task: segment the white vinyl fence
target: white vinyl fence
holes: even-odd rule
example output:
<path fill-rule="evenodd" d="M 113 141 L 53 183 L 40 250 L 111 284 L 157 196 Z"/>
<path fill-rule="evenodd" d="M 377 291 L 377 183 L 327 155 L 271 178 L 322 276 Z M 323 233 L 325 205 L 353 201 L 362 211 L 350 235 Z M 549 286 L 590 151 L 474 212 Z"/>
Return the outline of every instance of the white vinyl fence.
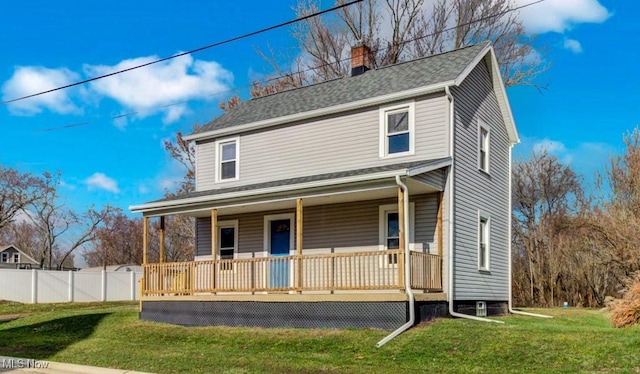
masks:
<path fill-rule="evenodd" d="M 0 269 L 0 300 L 6 300 L 27 303 L 87 302 L 137 300 L 139 296 L 139 280 L 143 274 L 139 272 L 89 272 L 36 270 Z"/>

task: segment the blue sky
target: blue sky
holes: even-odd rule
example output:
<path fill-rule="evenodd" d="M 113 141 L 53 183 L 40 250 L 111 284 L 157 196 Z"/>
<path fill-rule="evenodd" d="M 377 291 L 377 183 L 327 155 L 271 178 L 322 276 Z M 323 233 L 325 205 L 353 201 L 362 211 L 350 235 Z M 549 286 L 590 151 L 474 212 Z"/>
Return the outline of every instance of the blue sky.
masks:
<path fill-rule="evenodd" d="M 287 29 L 280 29 L 224 46 L 85 85 L 0 107 L 0 122 L 4 135 L 0 155 L 0 163 L 28 172 L 62 171 L 64 181 L 59 191 L 72 208 L 82 210 L 93 204 L 99 207 L 107 203 L 123 208 L 158 198 L 182 176 L 183 171 L 163 150 L 162 141 L 180 131 L 188 133 L 194 123 L 203 124 L 220 114 L 216 104 L 224 98 L 213 94 L 230 90 L 247 97 L 245 85 L 271 71 L 254 50 L 268 45 L 296 56 L 299 52 Z M 0 14 L 0 43 L 3 47 L 3 57 L 0 61 L 0 97 L 7 100 L 132 65 L 199 47 L 292 19 L 296 0 L 219 2 L 215 1 L 68 1 L 42 1 L 7 2 Z M 621 152 L 622 135 L 637 125 L 640 78 L 634 72 L 639 53 L 635 36 L 640 30 L 640 24 L 635 19 L 640 7 L 635 1 L 573 0 L 548 0 L 521 12 L 528 32 L 540 34 L 540 40 L 548 43 L 551 68 L 536 80 L 548 88 L 541 90 L 531 87 L 509 88 L 508 94 L 523 143 L 515 148 L 516 156 L 527 155 L 532 149 L 544 147 L 588 177 L 603 167 L 611 152 Z M 57 131 L 43 131 L 77 123 L 89 124 Z M 119 119 L 112 118 L 132 111 L 139 114 Z M 185 101 L 184 105 L 163 106 Z M 333 2 L 323 1 L 324 8 Z M 530 0 L 518 0 L 519 5 Z"/>

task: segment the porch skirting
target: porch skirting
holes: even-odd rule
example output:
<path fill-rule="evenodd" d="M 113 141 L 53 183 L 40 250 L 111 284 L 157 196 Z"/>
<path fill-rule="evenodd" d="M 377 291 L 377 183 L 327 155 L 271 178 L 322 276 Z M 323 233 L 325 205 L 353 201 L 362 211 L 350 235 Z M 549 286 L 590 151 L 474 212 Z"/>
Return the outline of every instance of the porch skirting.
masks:
<path fill-rule="evenodd" d="M 199 297 L 183 297 L 179 299 L 169 299 L 143 300 L 139 318 L 145 320 L 187 326 L 206 326 L 210 325 L 231 326 L 244 326 L 274 328 L 373 328 L 392 330 L 408 321 L 408 303 L 404 294 L 362 294 L 340 295 L 276 295 L 246 296 L 238 295 Z M 416 322 L 428 321 L 435 318 L 447 316 L 446 294 L 441 293 L 436 294 L 416 294 Z"/>
<path fill-rule="evenodd" d="M 369 328 L 394 329 L 408 321 L 407 301 L 347 302 L 269 302 L 247 301 L 143 301 L 139 319 L 157 322 L 161 322 L 187 326 L 204 326 L 208 325 L 292 328 Z"/>

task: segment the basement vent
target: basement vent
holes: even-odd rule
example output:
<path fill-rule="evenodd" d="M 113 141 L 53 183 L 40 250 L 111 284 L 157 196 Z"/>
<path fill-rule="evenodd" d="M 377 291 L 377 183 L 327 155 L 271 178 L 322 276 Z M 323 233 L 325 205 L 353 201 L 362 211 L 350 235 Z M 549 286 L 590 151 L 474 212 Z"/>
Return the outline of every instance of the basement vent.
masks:
<path fill-rule="evenodd" d="M 485 317 L 487 316 L 487 312 L 486 303 L 485 301 L 477 301 L 476 304 L 476 316 L 481 317 Z"/>

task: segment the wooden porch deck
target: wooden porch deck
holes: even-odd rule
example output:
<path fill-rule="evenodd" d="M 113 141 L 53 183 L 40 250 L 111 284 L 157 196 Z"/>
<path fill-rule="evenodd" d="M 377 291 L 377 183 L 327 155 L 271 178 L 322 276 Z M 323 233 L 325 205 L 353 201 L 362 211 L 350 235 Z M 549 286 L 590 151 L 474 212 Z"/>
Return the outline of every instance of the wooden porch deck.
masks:
<path fill-rule="evenodd" d="M 285 294 L 285 299 L 295 295 L 286 295 L 291 293 L 306 294 L 350 294 L 354 292 L 400 292 L 405 290 L 404 259 L 405 254 L 403 250 L 378 251 L 273 257 L 169 263 L 154 263 L 142 265 L 144 273 L 141 285 L 142 298 L 148 300 L 188 298 L 211 295 L 236 297 L 232 294 L 264 296 L 262 294 Z M 415 290 L 434 292 L 442 292 L 442 256 L 412 251 L 410 255 L 411 273 L 411 288 Z"/>

